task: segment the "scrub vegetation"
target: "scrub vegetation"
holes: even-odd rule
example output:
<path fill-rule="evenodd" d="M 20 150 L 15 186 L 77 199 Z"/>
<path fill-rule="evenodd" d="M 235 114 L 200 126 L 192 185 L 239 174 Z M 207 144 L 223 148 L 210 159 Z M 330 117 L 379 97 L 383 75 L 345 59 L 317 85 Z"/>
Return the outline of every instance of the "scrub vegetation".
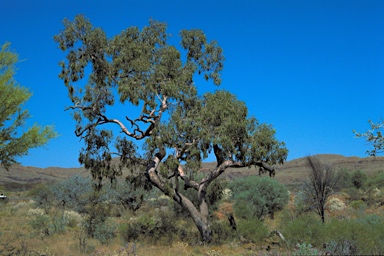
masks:
<path fill-rule="evenodd" d="M 381 236 L 384 231 L 383 203 L 384 199 L 384 171 L 372 173 L 361 170 L 338 169 L 337 174 L 343 177 L 338 187 L 327 200 L 325 207 L 325 223 L 308 202 L 301 187 L 287 183 L 283 184 L 273 178 L 254 175 L 244 177 L 224 178 L 217 179 L 207 194 L 212 225 L 212 240 L 210 244 L 201 243 L 200 234 L 186 210 L 175 202 L 155 189 L 135 193 L 128 189 L 132 185 L 128 180 L 118 179 L 113 187 L 107 181 L 100 191 L 95 188 L 96 183 L 92 178 L 76 175 L 60 181 L 39 184 L 27 189 L 16 188 L 12 190 L 10 186 L 0 188 L 5 191 L 8 197 L 8 201 L 0 201 L 0 220 L 2 229 L 0 235 L 0 255 L 78 255 L 172 255 L 181 253 L 187 255 L 287 255 L 330 254 L 334 255 L 369 254 L 381 255 L 384 251 L 384 241 Z M 308 163 L 308 171 L 301 174 L 310 181 L 310 167 Z M 193 202 L 198 204 L 198 198 L 191 195 Z"/>

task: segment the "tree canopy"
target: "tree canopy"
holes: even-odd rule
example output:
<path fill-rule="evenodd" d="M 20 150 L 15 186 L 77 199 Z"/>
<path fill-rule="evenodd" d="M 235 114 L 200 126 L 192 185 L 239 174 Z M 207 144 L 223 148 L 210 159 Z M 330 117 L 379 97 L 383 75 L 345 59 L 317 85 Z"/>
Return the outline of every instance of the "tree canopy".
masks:
<path fill-rule="evenodd" d="M 382 154 L 384 151 L 384 137 L 382 133 L 384 126 L 384 121 L 379 122 L 375 123 L 369 119 L 369 123 L 371 127 L 371 129 L 366 132 L 362 133 L 356 132 L 358 131 L 353 130 L 354 133 L 357 138 L 361 138 L 361 137 L 365 138 L 368 143 L 372 144 L 373 148 L 369 150 L 366 151 L 366 155 L 367 154 L 374 157 L 378 154 Z"/>
<path fill-rule="evenodd" d="M 10 50 L 10 43 L 6 43 L 1 46 L 0 55 L 0 100 L 1 104 L 0 109 L 0 165 L 4 167 L 8 170 L 12 164 L 18 163 L 16 158 L 26 155 L 29 149 L 39 147 L 44 145 L 51 139 L 57 136 L 53 129 L 51 126 L 41 127 L 36 124 L 23 132 L 21 128 L 24 128 L 25 122 L 30 116 L 29 111 L 23 108 L 24 104 L 32 95 L 27 88 L 21 86 L 14 80 L 15 66 L 18 60 L 18 55 Z"/>
<path fill-rule="evenodd" d="M 125 167 L 137 170 L 141 168 L 148 181 L 189 211 L 201 233 L 203 240 L 210 241 L 211 233 L 205 196 L 210 183 L 229 167 L 243 167 L 256 165 L 268 168 L 275 163 L 283 163 L 288 153 L 284 143 L 275 139 L 275 130 L 269 125 L 259 123 L 256 118 L 249 115 L 246 105 L 229 92 L 221 90 L 200 95 L 194 80 L 198 74 L 216 85 L 220 85 L 224 58 L 223 51 L 216 41 L 208 41 L 204 33 L 199 29 L 182 30 L 179 35 L 181 39 L 179 48 L 168 43 L 170 36 L 166 31 L 167 24 L 151 20 L 148 25 L 142 29 L 130 27 L 114 37 L 108 38 L 102 28 L 96 28 L 83 15 L 77 15 L 74 21 L 64 20 L 64 30 L 54 37 L 62 51 L 66 52 L 66 59 L 60 63 L 62 70 L 59 76 L 65 82 L 72 105 L 67 108 L 73 110 L 73 116 L 77 123 L 75 134 L 83 139 L 85 144 L 80 153 L 79 159 L 92 173 L 94 178 L 108 177 L 112 180 Z M 202 161 L 211 154 L 216 157 L 217 166 L 200 179 L 196 181 L 194 173 L 200 171 Z M 195 205 L 182 194 L 179 188 L 179 179 L 184 180 L 184 189 L 196 190 L 199 200 L 199 205 Z M 111 107 L 121 104 L 124 108 L 122 118 L 110 113 Z M 113 165 L 112 156 L 120 156 L 119 164 Z M 143 148 L 139 148 L 139 140 L 143 140 Z M 87 76 L 86 82 L 80 81 Z"/>

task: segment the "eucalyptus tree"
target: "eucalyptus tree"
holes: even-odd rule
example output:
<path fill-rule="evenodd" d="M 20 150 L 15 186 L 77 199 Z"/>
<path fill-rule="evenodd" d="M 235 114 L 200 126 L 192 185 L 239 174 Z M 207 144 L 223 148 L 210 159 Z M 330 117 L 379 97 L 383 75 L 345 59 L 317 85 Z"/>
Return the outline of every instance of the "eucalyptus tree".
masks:
<path fill-rule="evenodd" d="M 224 58 L 222 50 L 216 41 L 208 41 L 201 29 L 182 30 L 179 35 L 181 39 L 179 48 L 168 43 L 170 36 L 166 31 L 167 24 L 151 20 L 145 28 L 131 27 L 108 39 L 103 29 L 94 27 L 83 15 L 75 16 L 74 21 L 64 20 L 64 29 L 54 37 L 61 50 L 66 53 L 66 57 L 60 64 L 62 70 L 59 76 L 67 88 L 72 105 L 68 107 L 72 112 L 76 123 L 75 134 L 84 140 L 84 147 L 80 150 L 79 162 L 89 169 L 94 177 L 100 181 L 105 177 L 113 180 L 116 175 L 121 175 L 123 168 L 131 168 L 135 174 L 139 169 L 150 185 L 156 187 L 188 211 L 199 231 L 204 242 L 211 242 L 212 234 L 206 197 L 208 186 L 227 169 L 231 167 L 245 167 L 255 165 L 267 168 L 276 163 L 281 163 L 286 159 L 287 151 L 285 144 L 276 140 L 274 129 L 269 125 L 261 124 L 253 117 L 249 116 L 246 105 L 228 91 L 217 91 L 200 95 L 194 80 L 199 74 L 215 85 L 220 85 Z M 208 171 L 202 171 L 201 164 L 209 155 L 216 156 L 217 165 Z M 194 203 L 184 195 L 179 183 L 186 189 L 194 190 L 198 196 L 198 202 Z M 204 173 L 203 178 L 195 180 L 196 172 Z M 119 164 L 112 161 L 113 156 L 119 156 Z"/>
<path fill-rule="evenodd" d="M 26 130 L 25 123 L 30 116 L 29 111 L 24 109 L 24 105 L 32 95 L 28 89 L 19 85 L 14 78 L 16 68 L 15 65 L 18 61 L 18 55 L 10 49 L 10 43 L 5 43 L 0 48 L 0 100 L 1 104 L 0 109 L 0 165 L 9 170 L 12 164 L 18 163 L 17 158 L 27 155 L 28 151 L 32 148 L 43 146 L 51 139 L 57 136 L 52 126 L 48 126 L 42 127 L 38 125 L 34 125 Z"/>

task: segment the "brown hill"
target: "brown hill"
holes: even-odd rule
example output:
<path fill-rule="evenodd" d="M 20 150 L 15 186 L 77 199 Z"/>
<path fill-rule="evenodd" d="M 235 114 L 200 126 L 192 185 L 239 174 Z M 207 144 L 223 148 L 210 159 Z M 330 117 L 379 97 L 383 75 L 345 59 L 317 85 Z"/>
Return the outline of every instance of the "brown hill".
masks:
<path fill-rule="evenodd" d="M 13 165 L 8 172 L 4 168 L 0 168 L 0 184 L 5 185 L 18 188 L 24 187 L 28 188 L 32 185 L 35 185 L 39 183 L 54 182 L 59 180 L 63 180 L 76 174 L 83 175 L 88 175 L 88 171 L 83 168 L 64 168 L 56 167 L 42 168 L 38 168 L 29 166 Z"/>
<path fill-rule="evenodd" d="M 325 164 L 330 164 L 333 168 L 335 170 L 345 169 L 349 171 L 361 170 L 366 172 L 369 176 L 380 171 L 384 171 L 384 157 L 375 157 L 377 158 L 369 157 L 365 158 L 353 157 L 345 157 L 341 155 L 329 154 L 321 154 L 314 156 L 320 159 L 319 160 Z M 282 183 L 291 187 L 299 185 L 306 179 L 309 168 L 306 157 L 292 160 L 287 162 L 283 165 L 275 165 L 276 173 L 275 178 Z M 258 169 L 252 168 L 251 169 L 244 168 L 240 169 L 232 169 L 225 173 L 229 179 L 251 175 L 258 175 Z"/>
<path fill-rule="evenodd" d="M 26 185 L 49 182 L 52 182 L 65 179 L 76 174 L 84 176 L 89 175 L 89 172 L 83 168 L 62 168 L 58 167 L 40 168 L 25 166 L 15 165 L 8 171 L 0 167 L 0 184 L 5 184 L 10 183 L 22 185 Z M 379 171 L 384 171 L 384 157 L 369 158 L 349 157 L 345 157 L 340 155 L 328 154 L 316 155 L 322 162 L 330 164 L 337 170 L 344 168 L 351 171 L 362 170 L 366 172 L 370 175 Z M 275 178 L 284 184 L 291 186 L 299 185 L 306 177 L 306 172 L 308 169 L 306 158 L 300 158 L 289 161 L 283 165 L 276 165 L 276 176 Z M 225 172 L 224 176 L 228 179 L 232 180 L 232 179 L 249 175 L 258 175 L 258 169 L 253 168 L 230 169 Z M 204 163 L 204 167 L 209 168 L 215 166 L 215 163 Z"/>

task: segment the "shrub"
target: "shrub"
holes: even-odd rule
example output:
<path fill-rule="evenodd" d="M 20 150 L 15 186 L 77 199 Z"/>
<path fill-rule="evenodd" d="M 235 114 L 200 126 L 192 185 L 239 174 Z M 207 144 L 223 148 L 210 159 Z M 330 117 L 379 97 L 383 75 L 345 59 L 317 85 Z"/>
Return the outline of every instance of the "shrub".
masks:
<path fill-rule="evenodd" d="M 105 244 L 111 241 L 116 236 L 115 233 L 117 226 L 117 224 L 110 218 L 105 221 L 96 225 L 95 227 L 94 234 L 94 238 L 98 239 L 101 243 Z"/>
<path fill-rule="evenodd" d="M 349 195 L 350 198 L 348 199 L 352 201 L 361 200 L 362 196 L 362 193 L 358 189 L 354 187 L 352 187 L 348 188 L 345 192 Z"/>
<path fill-rule="evenodd" d="M 68 226 L 72 228 L 76 227 L 79 223 L 80 224 L 83 219 L 81 215 L 77 212 L 73 211 L 64 211 L 64 214 L 65 216 L 68 220 Z"/>
<path fill-rule="evenodd" d="M 55 214 L 51 219 L 51 223 L 50 228 L 52 231 L 52 233 L 59 233 L 64 232 L 69 221 L 68 217 L 62 212 L 63 213 Z"/>
<path fill-rule="evenodd" d="M 352 179 L 352 175 L 350 170 L 343 168 L 338 171 L 338 175 L 340 176 L 340 179 L 338 183 L 338 188 L 341 189 L 347 189 L 351 187 L 353 187 Z"/>
<path fill-rule="evenodd" d="M 384 172 L 379 172 L 370 179 L 367 182 L 368 186 L 379 188 L 384 188 Z"/>
<path fill-rule="evenodd" d="M 301 217 L 294 220 L 290 222 L 282 224 L 279 229 L 286 239 L 288 244 L 291 246 L 295 246 L 296 244 L 309 243 L 313 245 L 321 244 L 324 242 L 323 235 L 323 228 L 324 226 L 320 220 L 317 218 L 313 212 L 306 214 Z"/>
<path fill-rule="evenodd" d="M 216 221 L 212 223 L 213 237 L 214 235 L 213 241 L 215 241 L 215 243 L 220 244 L 224 243 L 234 238 L 235 232 L 228 224 L 227 222 L 221 221 Z"/>
<path fill-rule="evenodd" d="M 36 215 L 31 219 L 29 223 L 31 227 L 37 231 L 38 233 L 39 234 L 48 236 L 52 234 L 51 225 L 50 227 L 51 220 L 50 216 L 49 216 L 45 214 L 43 215 Z"/>
<path fill-rule="evenodd" d="M 236 216 L 243 218 L 261 218 L 269 213 L 272 219 L 275 212 L 282 209 L 288 202 L 289 196 L 287 188 L 282 184 L 275 180 L 268 177 L 248 176 L 248 177 L 235 180 L 230 184 L 230 188 L 233 192 L 233 198 L 236 203 L 234 205 Z"/>
<path fill-rule="evenodd" d="M 32 217 L 35 216 L 40 216 L 45 214 L 45 211 L 43 209 L 39 208 L 32 208 L 28 210 L 27 215 Z"/>
<path fill-rule="evenodd" d="M 307 255 L 321 255 L 324 253 L 320 250 L 315 248 L 313 248 L 311 244 L 303 243 L 301 244 L 297 244 L 296 247 L 297 247 L 293 253 L 291 254 L 292 256 Z"/>
<path fill-rule="evenodd" d="M 75 175 L 63 181 L 56 183 L 50 184 L 49 189 L 54 197 L 55 201 L 65 209 L 67 207 L 71 208 L 81 213 L 84 213 L 87 206 L 91 201 L 89 200 L 94 199 L 89 196 L 93 191 L 91 178 L 87 178 L 77 175 Z"/>
<path fill-rule="evenodd" d="M 352 184 L 353 184 L 355 188 L 359 189 L 364 187 L 366 184 L 366 180 L 367 182 L 368 177 L 366 173 L 360 170 L 356 170 L 356 171 L 352 173 L 351 178 Z"/>
<path fill-rule="evenodd" d="M 330 219 L 327 223 L 323 224 L 312 216 L 306 215 L 301 218 L 283 225 L 280 230 L 285 237 L 288 243 L 288 245 L 293 246 L 297 244 L 303 245 L 304 243 L 313 245 L 318 248 L 322 248 L 325 244 L 325 250 L 332 255 L 349 254 L 361 254 L 365 255 L 380 254 L 384 248 L 384 242 L 382 235 L 384 232 L 384 222 L 383 218 L 377 215 L 364 215 L 354 219 L 343 219 L 345 220 Z"/>
<path fill-rule="evenodd" d="M 270 232 L 267 228 L 263 223 L 263 222 L 258 219 L 242 219 L 240 220 L 239 220 L 237 225 L 238 235 L 242 236 L 247 240 L 254 242 L 259 242 L 264 238 L 268 237 Z"/>
<path fill-rule="evenodd" d="M 355 210 L 360 211 L 365 211 L 367 208 L 367 206 L 365 202 L 361 200 L 355 200 L 350 203 L 350 207 Z"/>
<path fill-rule="evenodd" d="M 332 240 L 329 242 L 325 243 L 325 253 L 329 255 L 353 255 L 357 254 L 356 249 L 357 249 L 354 241 L 350 241 L 350 240 L 345 239 L 340 241 Z"/>

